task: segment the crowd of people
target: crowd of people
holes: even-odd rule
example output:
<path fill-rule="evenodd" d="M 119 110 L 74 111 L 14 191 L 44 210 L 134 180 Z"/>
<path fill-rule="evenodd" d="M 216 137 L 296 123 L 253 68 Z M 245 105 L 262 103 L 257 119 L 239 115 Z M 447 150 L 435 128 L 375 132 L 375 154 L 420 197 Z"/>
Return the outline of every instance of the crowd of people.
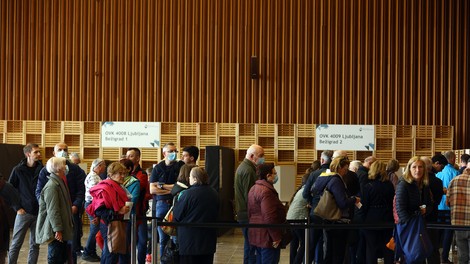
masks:
<path fill-rule="evenodd" d="M 266 163 L 262 146 L 255 144 L 247 149 L 245 157 L 236 170 L 234 178 L 234 203 L 236 220 L 241 224 L 244 241 L 243 263 L 279 263 L 282 248 L 290 243 L 290 263 L 376 263 L 380 257 L 384 263 L 406 262 L 407 253 L 397 249 L 393 251 L 386 246 L 397 231 L 392 224 L 404 225 L 419 214 L 428 223 L 439 223 L 466 226 L 470 226 L 470 163 L 468 154 L 462 155 L 460 168 L 455 168 L 455 153 L 450 151 L 430 157 L 411 157 L 401 174 L 399 161 L 393 159 L 385 163 L 373 155 L 362 161 L 350 161 L 346 150 L 323 151 L 319 160 L 314 161 L 303 177 L 300 187 L 296 190 L 287 206 L 280 199 L 274 186 L 280 177 L 274 163 Z M 118 161 L 112 162 L 97 158 L 92 163 L 88 175 L 75 163 L 81 163 L 78 153 L 68 154 L 68 146 L 62 142 L 55 145 L 52 157 L 43 165 L 38 144 L 28 143 L 23 150 L 25 157 L 13 170 L 7 183 L 0 175 L 0 211 L 9 206 L 16 211 L 11 242 L 7 224 L 0 227 L 0 263 L 4 261 L 8 251 L 8 263 L 16 263 L 28 229 L 30 233 L 28 263 L 37 263 L 40 244 L 48 244 L 48 263 L 76 263 L 79 256 L 85 261 L 107 263 L 130 263 L 131 227 L 127 217 L 130 213 L 137 216 L 136 248 L 138 264 L 149 263 L 153 251 L 149 242 L 149 227 L 145 218 L 149 209 L 153 217 L 163 219 L 171 209 L 174 221 L 184 223 L 212 223 L 217 221 L 219 209 L 217 192 L 210 186 L 208 172 L 196 165 L 200 150 L 194 146 L 184 147 L 179 160 L 177 146 L 170 142 L 162 147 L 163 160 L 147 172 L 140 167 L 141 151 L 137 148 L 128 148 L 125 155 Z M 152 256 L 164 262 L 165 249 L 170 245 L 178 245 L 178 263 L 213 263 L 217 240 L 217 229 L 211 228 L 181 226 L 171 236 L 158 226 L 159 256 Z M 427 231 L 434 250 L 427 257 L 427 263 L 450 264 L 449 253 L 455 232 L 448 228 L 441 230 L 431 229 Z M 469 231 L 457 230 L 455 234 L 458 250 L 459 263 L 469 263 Z M 308 228 L 310 240 L 306 243 L 303 228 L 286 228 L 288 222 L 302 222 L 308 220 L 315 225 L 335 225 L 335 228 Z M 81 246 L 83 211 L 91 222 L 85 246 Z M 350 223 L 384 224 L 384 228 L 348 228 Z M 267 224 L 271 227 L 250 227 L 246 224 Z M 97 245 L 102 249 L 98 257 Z M 148 202 L 153 198 L 151 209 Z"/>

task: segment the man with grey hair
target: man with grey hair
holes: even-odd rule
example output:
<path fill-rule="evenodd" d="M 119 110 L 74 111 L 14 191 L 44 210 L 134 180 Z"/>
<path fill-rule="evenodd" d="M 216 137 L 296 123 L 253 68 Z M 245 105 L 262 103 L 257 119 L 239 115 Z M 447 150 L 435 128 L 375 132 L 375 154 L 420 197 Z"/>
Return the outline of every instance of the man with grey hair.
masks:
<path fill-rule="evenodd" d="M 360 166 L 357 172 L 356 171 L 359 181 L 361 191 L 368 182 L 369 182 L 368 175 L 369 170 L 371 166 L 377 159 L 373 156 L 369 156 L 365 158 L 365 159 L 362 166 Z"/>
<path fill-rule="evenodd" d="M 317 205 L 319 201 L 321 196 L 315 193 L 311 193 L 311 190 L 316 180 L 320 174 L 328 170 L 329 170 L 330 164 L 332 160 L 332 156 L 334 155 L 332 150 L 325 150 L 321 153 L 320 160 L 321 166 L 318 170 L 311 172 L 308 178 L 302 193 L 303 198 L 306 199 L 309 205 L 311 219 L 313 219 L 314 214 L 314 210 Z M 310 243 L 309 254 L 310 258 L 308 263 L 311 263 L 314 259 L 316 263 L 323 263 L 323 229 L 314 229 L 312 228 L 309 230 L 310 234 Z"/>
<path fill-rule="evenodd" d="M 180 169 L 185 163 L 181 160 L 177 160 L 177 155 L 178 151 L 176 145 L 172 141 L 163 146 L 163 152 L 164 160 L 161 161 L 153 168 L 150 179 L 150 193 L 153 194 L 152 212 L 152 216 L 163 219 L 169 210 L 172 204 L 172 198 L 171 191 L 177 180 Z M 159 235 L 160 249 L 160 257 L 163 256 L 164 249 L 170 238 L 167 234 L 165 234 L 159 225 L 157 229 Z"/>
<path fill-rule="evenodd" d="M 69 158 L 71 162 L 77 165 L 81 163 L 81 160 L 79 154 L 75 152 L 71 152 L 73 153 L 70 153 Z"/>
<path fill-rule="evenodd" d="M 236 171 L 234 187 L 235 191 L 235 205 L 237 221 L 242 224 L 247 224 L 248 222 L 247 204 L 248 200 L 248 192 L 255 183 L 257 179 L 256 174 L 256 166 L 264 163 L 264 150 L 260 145 L 252 144 L 246 152 L 245 159 L 241 162 Z M 244 246 L 244 264 L 256 263 L 255 248 L 249 244 L 248 232 L 248 228 L 241 228 L 245 239 Z"/>
<path fill-rule="evenodd" d="M 450 183 L 459 173 L 454 167 L 456 156 L 453 151 L 445 151 L 444 156 L 447 160 L 448 163 L 441 171 L 436 174 L 436 177 L 442 180 L 444 191 L 445 194 L 448 187 Z M 450 263 L 449 258 L 448 260 L 450 247 L 453 239 L 453 230 L 449 229 L 441 230 L 442 244 L 441 263 Z M 446 203 L 446 196 L 444 195 L 442 198 L 438 207 L 438 221 L 450 224 L 450 207 Z"/>

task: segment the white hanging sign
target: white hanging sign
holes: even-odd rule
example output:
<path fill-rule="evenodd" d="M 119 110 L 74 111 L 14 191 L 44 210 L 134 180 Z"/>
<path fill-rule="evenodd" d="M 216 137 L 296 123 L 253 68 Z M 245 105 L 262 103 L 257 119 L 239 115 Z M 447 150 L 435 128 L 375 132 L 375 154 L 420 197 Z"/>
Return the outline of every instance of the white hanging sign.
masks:
<path fill-rule="evenodd" d="M 101 147 L 123 147 L 156 148 L 160 147 L 160 132 L 161 122 L 103 122 L 101 129 Z"/>
<path fill-rule="evenodd" d="M 334 125 L 322 124 L 316 126 L 316 150 L 344 150 L 367 151 L 375 151 L 375 129 L 374 125 Z"/>

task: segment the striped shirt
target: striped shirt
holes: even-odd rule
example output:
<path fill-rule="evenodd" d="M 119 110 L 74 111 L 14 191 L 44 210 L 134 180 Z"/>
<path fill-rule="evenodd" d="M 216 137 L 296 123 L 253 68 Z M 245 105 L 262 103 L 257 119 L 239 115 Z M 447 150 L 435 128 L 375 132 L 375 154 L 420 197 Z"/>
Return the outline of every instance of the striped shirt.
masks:
<path fill-rule="evenodd" d="M 450 183 L 447 192 L 447 199 L 449 203 L 451 210 L 451 221 L 452 225 L 461 225 L 470 226 L 470 175 L 466 174 L 462 174 L 454 178 Z"/>

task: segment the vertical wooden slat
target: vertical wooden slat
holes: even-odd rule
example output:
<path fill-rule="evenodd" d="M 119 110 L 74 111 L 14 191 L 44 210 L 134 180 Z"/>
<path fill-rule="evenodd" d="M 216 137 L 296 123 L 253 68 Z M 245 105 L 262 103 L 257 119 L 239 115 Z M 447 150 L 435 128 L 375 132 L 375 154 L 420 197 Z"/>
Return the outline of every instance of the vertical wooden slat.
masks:
<path fill-rule="evenodd" d="M 442 0 L 330 1 L 321 0 L 303 1 L 231 0 L 151 1 L 147 0 L 25 1 L 4 0 L 0 2 L 0 95 L 2 102 L 0 119 L 69 120 L 103 121 L 107 120 L 189 122 L 284 123 L 341 123 L 415 125 L 455 125 L 455 147 L 463 148 L 470 143 L 468 115 L 460 107 L 468 104 L 469 48 L 469 5 L 467 0 L 446 1 Z M 249 74 L 251 56 L 258 57 L 260 78 L 252 81 Z M 37 98 L 37 104 L 24 107 L 29 98 Z"/>

